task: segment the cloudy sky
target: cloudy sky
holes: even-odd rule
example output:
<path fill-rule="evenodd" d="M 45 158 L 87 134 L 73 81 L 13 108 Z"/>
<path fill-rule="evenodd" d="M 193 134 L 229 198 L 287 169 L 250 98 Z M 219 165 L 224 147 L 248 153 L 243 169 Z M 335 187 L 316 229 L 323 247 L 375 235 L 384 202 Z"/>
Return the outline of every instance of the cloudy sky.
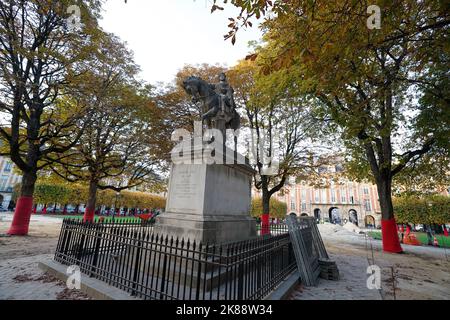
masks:
<path fill-rule="evenodd" d="M 184 64 L 208 63 L 213 64 L 218 63 L 232 66 L 249 52 L 248 41 L 253 40 L 259 40 L 261 33 L 255 26 L 248 30 L 241 30 L 236 43 L 233 47 L 230 41 L 223 41 L 223 35 L 227 33 L 228 17 L 235 17 L 238 11 L 233 6 L 227 6 L 224 11 L 217 11 L 210 14 L 211 0 L 166 0 L 160 1 L 128 0 L 126 5 L 124 0 L 110 0 L 105 3 L 101 26 L 107 31 L 112 32 L 128 43 L 128 47 L 134 52 L 136 61 L 142 68 L 141 77 L 146 81 L 152 83 L 160 81 L 168 82 L 172 80 L 178 69 L 182 68 Z"/>

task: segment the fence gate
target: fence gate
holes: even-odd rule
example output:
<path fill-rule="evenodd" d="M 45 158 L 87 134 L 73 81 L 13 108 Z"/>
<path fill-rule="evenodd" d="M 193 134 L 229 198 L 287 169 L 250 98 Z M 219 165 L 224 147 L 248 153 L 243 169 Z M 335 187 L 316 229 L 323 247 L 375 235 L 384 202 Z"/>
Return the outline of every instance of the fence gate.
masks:
<path fill-rule="evenodd" d="M 313 226 L 309 224 L 307 219 L 301 219 L 300 221 L 294 216 L 289 216 L 286 220 L 298 269 L 301 279 L 305 286 L 316 286 L 318 283 L 318 279 L 320 274 L 319 257 L 319 253 L 317 241 L 317 235 L 313 229 Z"/>

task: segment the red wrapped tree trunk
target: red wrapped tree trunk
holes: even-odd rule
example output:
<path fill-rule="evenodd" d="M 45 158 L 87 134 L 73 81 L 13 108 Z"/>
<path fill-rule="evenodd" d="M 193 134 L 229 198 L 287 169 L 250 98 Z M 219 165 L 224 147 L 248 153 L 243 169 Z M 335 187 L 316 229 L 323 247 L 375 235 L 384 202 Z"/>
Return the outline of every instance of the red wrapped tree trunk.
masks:
<path fill-rule="evenodd" d="M 382 227 L 382 238 L 383 250 L 386 252 L 395 253 L 399 253 L 403 252 L 400 243 L 397 231 L 396 223 L 394 218 L 393 218 L 389 220 L 383 220 L 381 221 Z"/>
<path fill-rule="evenodd" d="M 26 235 L 28 234 L 30 218 L 32 212 L 33 202 L 33 196 L 22 196 L 18 199 L 17 203 L 12 223 L 8 232 L 6 232 L 10 235 Z"/>
<path fill-rule="evenodd" d="M 269 220 L 270 216 L 268 212 L 267 214 L 262 214 L 261 219 L 261 235 L 265 235 L 270 233 L 270 227 Z"/>
<path fill-rule="evenodd" d="M 95 211 L 96 203 L 97 183 L 98 182 L 94 180 L 90 182 L 89 193 L 88 201 L 84 215 L 83 220 L 85 222 L 94 222 Z"/>

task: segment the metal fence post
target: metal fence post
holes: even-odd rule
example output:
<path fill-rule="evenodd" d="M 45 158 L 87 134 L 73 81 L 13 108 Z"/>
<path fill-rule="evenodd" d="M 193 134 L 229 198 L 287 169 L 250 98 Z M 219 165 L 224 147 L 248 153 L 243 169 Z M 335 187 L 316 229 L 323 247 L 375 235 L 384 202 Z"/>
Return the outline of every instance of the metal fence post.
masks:
<path fill-rule="evenodd" d="M 103 225 L 97 225 L 96 227 L 96 231 L 95 233 L 97 237 L 95 245 L 94 256 L 91 270 L 90 277 L 93 277 L 94 271 L 95 270 L 97 266 L 99 253 L 100 249 L 100 245 L 102 238 L 102 234 L 101 230 L 103 227 Z M 100 228 L 100 232 L 99 230 Z"/>
<path fill-rule="evenodd" d="M 244 263 L 242 260 L 239 264 L 238 269 L 238 286 L 237 291 L 238 289 L 237 298 L 239 300 L 243 300 L 244 284 Z"/>
<path fill-rule="evenodd" d="M 161 283 L 160 292 L 161 292 L 160 299 L 163 299 L 164 295 L 165 286 L 166 282 L 167 266 L 167 259 L 168 255 L 166 254 L 168 245 L 168 237 L 166 236 L 165 240 L 164 251 L 164 255 L 163 268 L 162 272 L 163 272 L 161 279 Z M 164 241 L 160 242 L 163 243 L 163 242 Z"/>
<path fill-rule="evenodd" d="M 136 295 L 137 281 L 139 271 L 140 263 L 141 246 L 141 242 L 139 241 L 138 240 L 137 247 L 136 256 L 135 260 L 133 278 L 133 284 L 132 286 L 133 290 L 131 294 L 133 296 L 135 296 Z"/>

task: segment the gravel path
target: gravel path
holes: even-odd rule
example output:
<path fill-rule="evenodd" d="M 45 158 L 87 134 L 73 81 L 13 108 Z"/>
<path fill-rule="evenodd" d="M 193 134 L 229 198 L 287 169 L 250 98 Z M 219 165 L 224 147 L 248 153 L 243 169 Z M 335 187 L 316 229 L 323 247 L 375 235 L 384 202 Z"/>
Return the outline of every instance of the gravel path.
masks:
<path fill-rule="evenodd" d="M 342 227 L 328 224 L 318 226 L 330 257 L 336 261 L 341 275 L 340 281 L 329 281 L 321 279 L 318 287 L 300 288 L 292 295 L 290 299 L 307 300 L 315 299 L 375 300 L 375 294 L 386 300 L 426 299 L 435 300 L 450 300 L 450 258 L 446 249 L 422 246 L 422 247 L 403 245 L 404 254 L 390 254 L 382 252 L 381 241 L 368 238 L 363 235 L 349 231 Z M 368 290 L 366 283 L 369 276 L 366 272 L 369 265 L 378 265 L 381 270 L 381 281 L 382 288 L 381 292 L 374 290 Z"/>

